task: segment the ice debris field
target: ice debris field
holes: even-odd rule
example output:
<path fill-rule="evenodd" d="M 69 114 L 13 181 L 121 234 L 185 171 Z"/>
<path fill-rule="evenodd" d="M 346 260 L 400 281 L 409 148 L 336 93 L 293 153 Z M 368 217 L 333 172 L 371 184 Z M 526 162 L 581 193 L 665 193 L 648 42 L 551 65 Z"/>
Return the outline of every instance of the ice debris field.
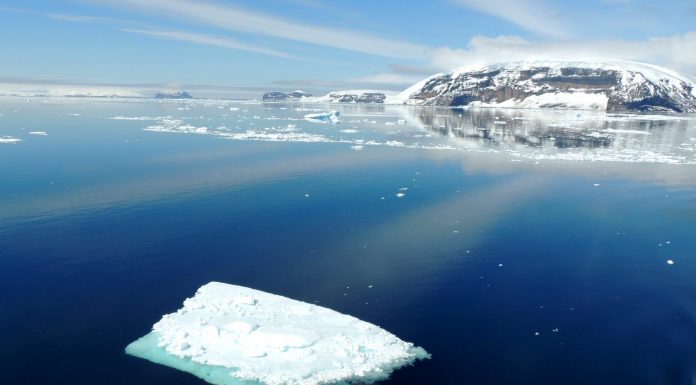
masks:
<path fill-rule="evenodd" d="M 188 372 L 216 385 L 250 384 L 285 385 L 303 385 L 369 383 L 387 378 L 394 370 L 430 356 L 424 349 L 402 340 L 381 328 L 353 317 L 326 308 L 249 288 L 216 282 L 211 282 L 199 288 L 194 297 L 188 298 L 177 312 L 165 315 L 152 327 L 152 332 L 127 346 L 125 353 Z"/>

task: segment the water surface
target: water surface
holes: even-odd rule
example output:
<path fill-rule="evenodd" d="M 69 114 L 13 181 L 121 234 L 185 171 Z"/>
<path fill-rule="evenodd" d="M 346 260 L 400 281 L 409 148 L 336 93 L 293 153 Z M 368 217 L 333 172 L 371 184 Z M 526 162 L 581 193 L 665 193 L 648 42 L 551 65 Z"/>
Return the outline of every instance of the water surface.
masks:
<path fill-rule="evenodd" d="M 0 144 L 0 354 L 7 384 L 202 384 L 195 377 L 124 355 L 124 346 L 145 333 L 162 314 L 172 312 L 201 285 L 214 280 L 246 286 L 325 306 L 376 324 L 432 353 L 434 358 L 398 372 L 384 384 L 696 384 L 696 269 L 694 231 L 696 224 L 696 119 L 691 116 L 623 115 L 569 111 L 469 110 L 384 106 L 269 104 L 217 101 L 154 102 L 141 100 L 29 99 L 0 99 L 0 136 L 22 141 Z M 325 124 L 304 120 L 304 114 L 339 109 L 341 123 Z"/>

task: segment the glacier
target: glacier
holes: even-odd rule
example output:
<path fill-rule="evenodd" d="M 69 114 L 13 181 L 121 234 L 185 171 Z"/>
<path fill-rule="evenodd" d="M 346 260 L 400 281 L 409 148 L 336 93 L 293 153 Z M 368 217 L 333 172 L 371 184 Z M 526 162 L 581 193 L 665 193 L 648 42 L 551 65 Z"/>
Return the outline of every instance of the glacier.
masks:
<path fill-rule="evenodd" d="M 153 327 L 151 332 L 126 347 L 127 354 L 187 372 L 216 385 L 266 384 L 271 385 L 305 385 L 370 383 L 387 378 L 396 369 L 430 357 L 425 350 L 401 339 L 377 326 L 330 309 L 245 287 L 216 282 L 211 282 L 199 288 L 194 296 L 185 300 L 182 308 L 174 313 L 164 315 Z"/>

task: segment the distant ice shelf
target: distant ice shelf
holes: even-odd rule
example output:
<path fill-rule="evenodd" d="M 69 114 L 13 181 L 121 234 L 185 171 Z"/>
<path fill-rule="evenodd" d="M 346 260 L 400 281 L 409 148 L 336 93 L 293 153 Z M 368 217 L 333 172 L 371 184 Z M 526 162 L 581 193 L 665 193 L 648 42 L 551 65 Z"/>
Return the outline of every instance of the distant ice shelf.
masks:
<path fill-rule="evenodd" d="M 127 354 L 188 372 L 216 385 L 264 384 L 271 385 L 304 385 L 369 383 L 385 379 L 396 369 L 431 356 L 423 349 L 404 341 L 377 326 L 347 315 L 326 308 L 249 288 L 216 282 L 211 282 L 201 287 L 192 298 L 185 299 L 183 308 L 174 313 L 165 315 L 153 327 L 152 332 L 132 343 L 126 349 Z"/>

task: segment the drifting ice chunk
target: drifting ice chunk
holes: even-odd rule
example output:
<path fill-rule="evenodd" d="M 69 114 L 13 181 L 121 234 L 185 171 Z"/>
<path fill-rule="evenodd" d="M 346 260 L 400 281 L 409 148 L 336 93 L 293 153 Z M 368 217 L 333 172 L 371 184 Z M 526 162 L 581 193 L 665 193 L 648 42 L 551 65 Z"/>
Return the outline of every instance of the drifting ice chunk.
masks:
<path fill-rule="evenodd" d="M 310 385 L 348 383 L 368 383 L 387 378 L 393 370 L 431 356 L 423 349 L 403 341 L 377 326 L 326 308 L 239 286 L 211 282 L 198 290 L 195 296 L 184 301 L 184 307 L 174 313 L 165 315 L 153 327 L 152 332 L 132 343 L 125 349 L 128 354 L 188 372 L 216 385 L 266 384 L 271 385 Z"/>
<path fill-rule="evenodd" d="M 338 123 L 339 121 L 340 112 L 336 111 L 330 111 L 330 112 L 311 114 L 306 114 L 304 117 L 306 120 L 318 122 L 325 122 Z"/>
<path fill-rule="evenodd" d="M 22 139 L 20 139 L 8 136 L 1 136 L 0 139 L 0 144 L 14 144 L 18 143 L 22 141 Z"/>

